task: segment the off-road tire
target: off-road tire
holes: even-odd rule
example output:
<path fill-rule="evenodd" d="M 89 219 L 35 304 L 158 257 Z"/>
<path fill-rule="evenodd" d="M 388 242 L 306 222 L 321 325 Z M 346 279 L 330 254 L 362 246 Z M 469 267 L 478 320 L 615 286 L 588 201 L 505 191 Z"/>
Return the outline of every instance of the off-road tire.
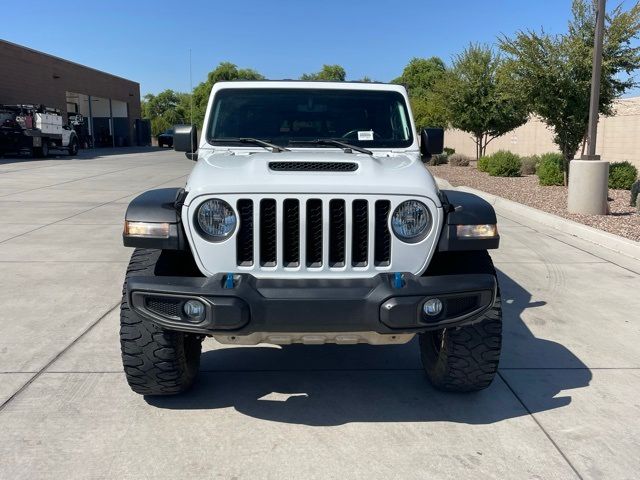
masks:
<path fill-rule="evenodd" d="M 76 138 L 72 138 L 68 147 L 68 152 L 69 156 L 75 156 L 78 154 L 79 148 L 78 140 Z"/>
<path fill-rule="evenodd" d="M 171 395 L 180 393 L 191 387 L 199 371 L 202 338 L 194 335 L 162 329 L 134 312 L 129 306 L 126 291 L 127 283 L 130 278 L 136 276 L 154 276 L 161 250 L 137 249 L 133 252 L 126 274 L 121 305 L 121 318 L 120 339 L 123 365 L 127 381 L 133 391 L 143 395 Z"/>
<path fill-rule="evenodd" d="M 461 327 L 428 332 L 419 335 L 419 342 L 423 367 L 432 385 L 440 390 L 452 392 L 469 392 L 484 389 L 490 385 L 497 372 L 501 350 L 502 338 L 502 312 L 499 288 L 494 304 L 474 323 Z M 467 273 L 496 273 L 491 260 L 486 252 L 478 252 L 466 260 L 472 262 L 466 264 Z"/>
<path fill-rule="evenodd" d="M 33 150 L 33 156 L 37 158 L 47 158 L 49 154 L 49 148 L 47 143 L 43 141 L 41 147 L 34 147 Z"/>

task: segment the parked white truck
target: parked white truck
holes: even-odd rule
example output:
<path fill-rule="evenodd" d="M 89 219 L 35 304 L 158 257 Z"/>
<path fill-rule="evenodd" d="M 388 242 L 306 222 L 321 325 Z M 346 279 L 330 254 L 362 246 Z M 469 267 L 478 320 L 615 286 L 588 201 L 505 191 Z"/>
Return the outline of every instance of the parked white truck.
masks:
<path fill-rule="evenodd" d="M 480 198 L 463 192 L 440 190 L 420 158 L 442 152 L 443 131 L 435 128 L 416 133 L 406 91 L 402 86 L 373 83 L 260 81 L 216 83 L 212 90 L 199 145 L 194 127 L 176 127 L 173 146 L 197 161 L 184 188 L 169 188 L 147 191 L 129 203 L 123 236 L 125 246 L 135 247 L 125 279 L 121 312 L 121 350 L 126 377 L 133 391 L 147 395 L 176 394 L 190 387 L 197 375 L 203 338 L 212 337 L 223 344 L 252 345 L 264 342 L 275 344 L 404 344 L 418 337 L 425 372 L 434 386 L 447 391 L 473 391 L 489 386 L 497 370 L 501 346 L 501 307 L 497 276 L 487 250 L 499 247 L 494 209 Z"/>
<path fill-rule="evenodd" d="M 0 154 L 29 152 L 34 156 L 42 158 L 47 157 L 50 149 L 65 150 L 72 156 L 77 155 L 79 148 L 78 136 L 71 126 L 63 125 L 63 118 L 59 110 L 45 107 L 41 105 L 0 105 Z"/>

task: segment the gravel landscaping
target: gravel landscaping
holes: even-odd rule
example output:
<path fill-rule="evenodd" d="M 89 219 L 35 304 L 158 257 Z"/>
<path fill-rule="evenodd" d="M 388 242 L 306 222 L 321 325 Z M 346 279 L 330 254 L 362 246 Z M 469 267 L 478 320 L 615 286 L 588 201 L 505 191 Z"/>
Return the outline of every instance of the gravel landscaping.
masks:
<path fill-rule="evenodd" d="M 454 167 L 447 164 L 427 167 L 434 176 L 447 180 L 454 186 L 465 186 L 476 189 L 514 201 L 596 228 L 640 242 L 640 216 L 634 207 L 629 206 L 630 192 L 625 190 L 609 190 L 609 200 L 610 215 L 587 215 L 571 214 L 566 211 L 567 199 L 567 188 L 562 186 L 540 186 L 536 175 L 517 177 L 491 177 L 486 173 L 478 171 L 473 161 L 469 167 Z"/>

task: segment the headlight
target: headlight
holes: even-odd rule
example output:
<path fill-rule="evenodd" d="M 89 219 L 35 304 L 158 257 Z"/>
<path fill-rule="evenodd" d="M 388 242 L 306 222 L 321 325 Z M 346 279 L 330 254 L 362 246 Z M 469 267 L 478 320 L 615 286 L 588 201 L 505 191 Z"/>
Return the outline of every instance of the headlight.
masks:
<path fill-rule="evenodd" d="M 202 203 L 198 208 L 196 215 L 196 220 L 201 234 L 209 240 L 216 242 L 222 241 L 229 237 L 234 232 L 237 222 L 237 218 L 235 213 L 231 206 L 225 201 L 218 199 L 211 199 Z"/>
<path fill-rule="evenodd" d="M 416 200 L 409 200 L 398 205 L 392 215 L 391 224 L 394 234 L 401 240 L 410 243 L 414 243 L 420 241 L 425 237 L 431 224 L 431 216 L 428 209 L 423 203 Z"/>

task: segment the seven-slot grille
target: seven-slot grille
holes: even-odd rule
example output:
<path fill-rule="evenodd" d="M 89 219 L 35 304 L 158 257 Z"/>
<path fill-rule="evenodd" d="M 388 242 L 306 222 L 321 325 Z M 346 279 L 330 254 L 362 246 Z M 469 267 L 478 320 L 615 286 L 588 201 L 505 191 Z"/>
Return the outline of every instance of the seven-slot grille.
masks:
<path fill-rule="evenodd" d="M 388 225 L 391 204 L 389 200 L 345 199 L 303 199 L 289 198 L 283 199 L 263 198 L 259 199 L 239 199 L 236 206 L 240 222 L 236 243 L 236 265 L 243 267 L 257 266 L 264 268 L 280 266 L 287 268 L 301 267 L 307 269 L 354 267 L 369 268 L 373 265 L 382 267 L 390 265 L 391 255 L 391 236 Z"/>

